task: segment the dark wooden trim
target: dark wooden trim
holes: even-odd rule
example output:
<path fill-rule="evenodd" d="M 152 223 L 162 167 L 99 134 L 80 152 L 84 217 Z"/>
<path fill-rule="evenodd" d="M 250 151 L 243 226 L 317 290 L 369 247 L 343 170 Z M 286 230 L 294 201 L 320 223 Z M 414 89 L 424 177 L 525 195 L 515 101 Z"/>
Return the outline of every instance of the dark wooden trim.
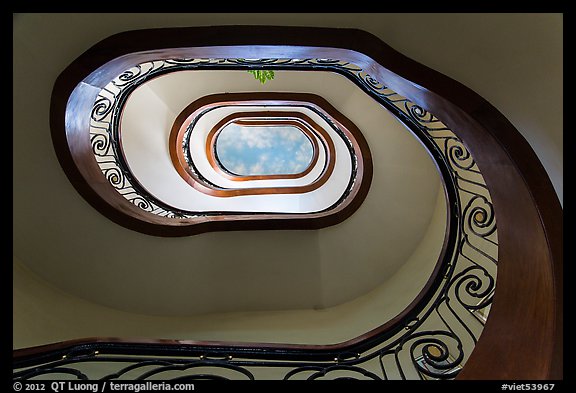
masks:
<path fill-rule="evenodd" d="M 68 98 L 80 81 L 84 81 L 84 89 L 75 96 L 69 111 L 81 111 L 92 96 L 114 76 L 131 65 L 152 58 L 158 59 L 177 56 L 204 58 L 214 57 L 245 58 L 336 58 L 354 63 L 393 90 L 434 114 L 462 139 L 474 157 L 490 190 L 498 223 L 499 249 L 498 283 L 491 312 L 482 335 L 459 377 L 463 379 L 546 379 L 563 377 L 562 273 L 563 259 L 563 212 L 549 177 L 530 145 L 507 119 L 493 106 L 472 90 L 450 78 L 404 56 L 369 33 L 355 29 L 261 26 L 212 26 L 208 27 L 170 28 L 124 32 L 111 36 L 92 47 L 71 64 L 58 78 L 54 87 L 51 105 L 51 126 L 53 139 L 62 167 L 79 192 L 95 207 L 116 221 L 135 228 L 137 220 L 127 219 L 121 211 L 130 207 L 121 206 L 113 199 L 103 200 L 85 178 L 99 179 L 92 164 L 76 166 L 67 145 L 69 140 L 75 151 L 86 149 L 85 132 L 87 120 L 66 115 Z M 350 203 L 351 209 L 337 213 L 348 216 L 362 198 L 357 197 Z M 168 231 L 160 222 L 157 231 L 166 235 Z M 368 191 L 366 187 L 359 191 L 359 196 Z M 311 226 L 320 227 L 323 219 Z"/>

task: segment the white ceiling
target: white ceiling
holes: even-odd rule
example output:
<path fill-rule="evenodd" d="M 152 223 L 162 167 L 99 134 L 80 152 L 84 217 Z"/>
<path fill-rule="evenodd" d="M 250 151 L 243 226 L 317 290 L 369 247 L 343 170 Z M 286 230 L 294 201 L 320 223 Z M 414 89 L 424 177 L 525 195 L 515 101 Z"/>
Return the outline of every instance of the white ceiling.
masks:
<path fill-rule="evenodd" d="M 184 315 L 217 311 L 325 307 L 349 300 L 380 284 L 401 266 L 418 244 L 434 210 L 439 182 L 432 162 L 417 141 L 383 109 L 370 110 L 374 117 L 353 116 L 368 109 L 359 90 L 323 92 L 335 107 L 355 121 L 368 139 L 374 158 L 374 180 L 368 197 L 357 213 L 341 225 L 317 231 L 267 231 L 211 233 L 185 238 L 160 238 L 143 235 L 117 226 L 89 206 L 75 191 L 60 168 L 51 144 L 48 122 L 49 101 L 53 82 L 62 69 L 91 45 L 116 32 L 140 28 L 228 24 L 275 24 L 356 27 L 372 32 L 403 53 L 468 85 L 498 107 L 521 131 L 539 154 L 562 200 L 562 111 L 561 16 L 545 15 L 369 14 L 144 14 L 26 14 L 14 16 L 13 229 L 13 253 L 32 270 L 64 291 L 105 305 L 144 314 Z M 255 82 L 254 91 L 264 87 Z M 312 79 L 322 84 L 321 77 Z"/>
<path fill-rule="evenodd" d="M 334 72 L 321 78 L 323 82 L 329 83 L 329 91 L 317 82 L 310 72 L 276 71 L 276 80 L 263 86 L 245 71 L 230 71 L 204 70 L 174 72 L 155 78 L 132 92 L 124 107 L 120 125 L 123 150 L 127 162 L 132 172 L 146 190 L 171 206 L 190 211 L 220 210 L 227 211 L 315 212 L 324 210 L 336 203 L 347 189 L 352 169 L 352 160 L 346 144 L 319 115 L 305 107 L 275 107 L 274 111 L 285 110 L 302 112 L 326 130 L 327 134 L 333 136 L 335 159 L 333 171 L 322 186 L 310 192 L 302 193 L 267 195 L 249 195 L 233 198 L 213 197 L 190 187 L 175 170 L 169 154 L 168 142 L 172 126 L 177 116 L 191 103 L 207 95 L 225 92 L 273 91 L 278 92 L 298 91 L 324 94 L 331 91 L 356 89 L 350 81 Z M 205 149 L 206 137 L 214 125 L 224 117 L 238 111 L 238 107 L 229 106 L 212 110 L 200 116 L 194 127 L 190 138 L 191 153 L 198 171 L 212 183 L 223 187 L 236 188 L 242 183 L 242 187 L 268 187 L 309 185 L 322 175 L 325 162 L 319 159 L 315 170 L 300 179 L 274 180 L 272 184 L 267 180 L 240 182 L 224 179 L 213 170 L 206 157 Z M 266 110 L 258 106 L 242 106 L 242 112 Z M 316 77 L 324 72 L 315 72 Z"/>

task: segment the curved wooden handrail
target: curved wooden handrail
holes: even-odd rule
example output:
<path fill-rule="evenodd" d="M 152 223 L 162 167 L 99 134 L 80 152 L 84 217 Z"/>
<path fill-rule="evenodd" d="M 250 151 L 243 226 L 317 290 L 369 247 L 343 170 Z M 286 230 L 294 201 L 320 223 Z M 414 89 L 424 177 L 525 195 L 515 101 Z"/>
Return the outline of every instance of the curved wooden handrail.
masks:
<path fill-rule="evenodd" d="M 367 32 L 351 29 L 261 26 L 214 26 L 208 27 L 172 28 L 124 32 L 110 37 L 93 46 L 68 68 L 66 78 L 57 78 L 58 90 L 71 92 L 81 79 L 98 91 L 106 79 L 99 73 L 90 73 L 99 66 L 110 61 L 108 71 L 117 75 L 136 59 L 146 61 L 152 54 L 155 59 L 181 56 L 247 58 L 271 57 L 286 58 L 336 58 L 356 64 L 395 91 L 434 114 L 463 140 L 481 170 L 491 194 L 498 223 L 499 257 L 498 282 L 490 315 L 478 343 L 458 379 L 559 379 L 563 377 L 562 272 L 563 212 L 549 177 L 530 145 L 507 119 L 492 105 L 472 90 L 448 77 L 404 56 Z M 51 112 L 51 129 L 64 130 L 65 101 L 53 96 Z M 82 175 L 77 169 L 68 171 L 68 176 L 81 182 Z M 73 166 L 72 157 L 59 157 L 63 166 Z M 80 187 L 81 192 L 89 198 L 93 190 Z M 100 201 L 91 201 L 105 210 L 110 208 Z M 85 105 L 90 97 L 84 97 L 75 105 Z M 82 121 L 69 117 L 66 122 Z M 56 145 L 61 135 L 54 136 Z M 68 138 L 82 138 L 78 134 Z"/>

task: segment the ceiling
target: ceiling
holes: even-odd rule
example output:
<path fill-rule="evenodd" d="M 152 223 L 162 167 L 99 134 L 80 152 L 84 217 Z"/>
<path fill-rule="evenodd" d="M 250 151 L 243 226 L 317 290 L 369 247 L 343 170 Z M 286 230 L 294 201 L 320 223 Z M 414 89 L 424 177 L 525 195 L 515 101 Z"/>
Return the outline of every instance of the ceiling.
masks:
<path fill-rule="evenodd" d="M 199 115 L 190 134 L 191 156 L 199 173 L 212 183 L 229 189 L 287 187 L 300 188 L 300 192 L 252 195 L 248 192 L 241 197 L 233 198 L 214 196 L 209 192 L 196 190 L 176 170 L 170 154 L 169 140 L 174 120 L 189 104 L 208 96 L 222 97 L 219 93 L 226 92 L 224 100 L 233 100 L 230 94 L 250 91 L 283 93 L 292 90 L 303 92 L 314 91 L 323 94 L 342 89 L 352 92 L 357 88 L 346 79 L 334 73 L 327 76 L 320 72 L 276 71 L 277 79 L 263 87 L 246 71 L 191 70 L 170 73 L 153 79 L 131 93 L 124 107 L 120 126 L 123 152 L 131 171 L 148 192 L 171 206 L 189 211 L 315 212 L 329 208 L 338 201 L 348 188 L 352 169 L 351 157 L 347 145 L 332 129 L 328 123 L 310 109 L 300 106 L 260 106 L 243 102 L 240 107 L 236 105 L 227 105 L 210 110 Z M 324 174 L 325 160 L 331 160 L 323 150 L 319 160 L 310 173 L 297 179 L 254 180 L 241 182 L 223 178 L 219 172 L 213 169 L 207 157 L 206 139 L 214 126 L 224 118 L 237 112 L 264 111 L 302 113 L 324 129 L 332 142 L 334 168 Z M 319 77 L 331 86 L 328 90 L 316 81 Z M 304 193 L 304 187 L 312 185 L 316 182 L 316 186 Z M 359 175 L 358 182 L 362 181 Z"/>
<path fill-rule="evenodd" d="M 73 188 L 60 167 L 52 147 L 48 123 L 50 93 L 56 76 L 73 60 L 94 43 L 116 32 L 141 28 L 228 24 L 263 24 L 356 27 L 370 31 L 401 52 L 466 84 L 499 108 L 527 138 L 543 162 L 562 201 L 562 106 L 550 97 L 561 99 L 562 82 L 561 45 L 561 15 L 527 15 L 387 14 L 69 14 L 22 14 L 14 16 L 13 209 L 13 254 L 30 269 L 65 292 L 108 306 L 141 314 L 166 315 L 188 315 L 207 312 L 329 307 L 354 298 L 385 282 L 404 263 L 418 245 L 432 217 L 440 184 L 432 160 L 405 128 L 358 89 L 330 89 L 332 75 L 296 75 L 303 80 L 278 79 L 264 86 L 252 80 L 251 90 L 260 91 L 269 88 L 294 92 L 294 86 L 323 96 L 358 125 L 368 140 L 374 159 L 374 180 L 366 201 L 354 215 L 342 224 L 316 231 L 263 231 L 210 233 L 184 238 L 160 238 L 137 233 L 116 225 L 88 205 Z M 156 93 L 183 92 L 175 86 L 163 86 Z M 199 92 L 209 85 L 196 86 Z"/>

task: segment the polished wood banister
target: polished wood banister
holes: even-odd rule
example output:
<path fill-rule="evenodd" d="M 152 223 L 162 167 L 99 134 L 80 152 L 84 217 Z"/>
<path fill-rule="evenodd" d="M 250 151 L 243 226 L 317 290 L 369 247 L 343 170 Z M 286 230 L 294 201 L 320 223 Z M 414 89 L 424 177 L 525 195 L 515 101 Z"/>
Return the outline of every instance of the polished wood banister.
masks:
<path fill-rule="evenodd" d="M 126 65 L 152 58 L 158 59 L 178 56 L 219 57 L 236 57 L 337 58 L 355 63 L 394 90 L 437 116 L 464 142 L 481 170 L 492 197 L 498 223 L 499 253 L 498 282 L 490 315 L 476 347 L 458 378 L 467 379 L 558 379 L 563 377 L 563 288 L 562 279 L 563 212 L 549 177 L 532 148 L 513 125 L 493 106 L 466 86 L 401 54 L 373 35 L 360 30 L 303 27 L 253 26 L 220 26 L 212 27 L 170 28 L 119 33 L 102 41 L 87 51 L 69 67 L 67 77 L 58 77 L 58 88 L 71 92 L 80 79 L 100 89 L 106 78 L 91 71 L 108 62 L 110 75 L 126 69 Z M 67 103 L 54 95 L 51 111 L 51 129 L 64 130 L 64 110 Z M 101 210 L 111 210 L 106 202 L 95 199 L 93 190 L 82 184 L 76 187 Z M 66 172 L 70 178 L 82 183 L 82 174 L 75 168 Z M 72 156 L 58 156 L 63 166 L 74 166 Z M 122 213 L 110 211 L 118 220 L 122 220 Z M 53 135 L 57 146 L 63 135 Z"/>
<path fill-rule="evenodd" d="M 515 379 L 562 378 L 562 345 L 563 340 L 562 321 L 562 209 L 551 182 L 532 148 L 508 120 L 495 108 L 467 87 L 400 54 L 389 47 L 382 45 L 382 52 L 373 58 L 388 70 L 375 67 L 375 78 L 381 75 L 390 87 L 436 115 L 456 134 L 461 137 L 480 168 L 490 190 L 498 222 L 499 248 L 498 283 L 489 319 L 473 353 L 459 377 L 461 379 Z"/>

